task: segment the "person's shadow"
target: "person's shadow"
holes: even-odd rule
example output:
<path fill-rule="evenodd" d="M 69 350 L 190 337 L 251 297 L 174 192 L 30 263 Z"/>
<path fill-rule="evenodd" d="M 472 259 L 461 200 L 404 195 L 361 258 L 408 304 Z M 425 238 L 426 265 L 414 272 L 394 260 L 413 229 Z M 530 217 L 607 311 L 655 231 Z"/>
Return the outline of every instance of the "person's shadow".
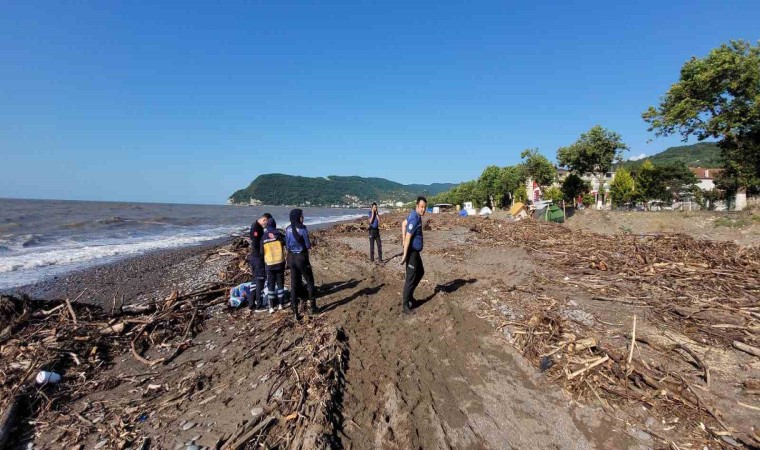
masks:
<path fill-rule="evenodd" d="M 361 289 L 354 293 L 349 296 L 339 300 L 335 301 L 320 308 L 320 312 L 325 312 L 330 311 L 338 307 L 346 304 L 362 296 L 369 296 L 377 294 L 385 285 L 384 283 L 377 286 Z"/>
<path fill-rule="evenodd" d="M 433 293 L 426 297 L 422 299 L 416 301 L 415 309 L 432 300 L 439 292 L 452 293 L 456 291 L 465 285 L 474 283 L 478 280 L 473 278 L 469 279 L 463 279 L 459 278 L 448 282 L 443 284 L 439 284 L 434 288 Z"/>
<path fill-rule="evenodd" d="M 334 294 L 347 289 L 351 289 L 355 287 L 359 284 L 359 281 L 355 279 L 350 279 L 350 280 L 327 283 L 323 284 L 316 289 L 318 294 L 321 296 L 325 296 L 329 295 Z"/>

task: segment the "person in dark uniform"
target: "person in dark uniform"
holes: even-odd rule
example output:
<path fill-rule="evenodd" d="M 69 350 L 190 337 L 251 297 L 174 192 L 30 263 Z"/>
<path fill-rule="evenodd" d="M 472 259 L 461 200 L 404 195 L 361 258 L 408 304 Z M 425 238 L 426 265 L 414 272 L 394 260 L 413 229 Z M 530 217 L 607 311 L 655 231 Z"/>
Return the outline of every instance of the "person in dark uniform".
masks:
<path fill-rule="evenodd" d="M 377 243 L 378 261 L 381 264 L 383 260 L 382 255 L 382 246 L 379 228 L 379 214 L 377 205 L 374 201 L 371 206 L 371 210 L 369 214 L 369 234 L 370 256 L 370 261 L 374 263 L 374 244 Z"/>
<path fill-rule="evenodd" d="M 293 209 L 290 213 L 290 217 L 291 225 L 286 228 L 285 233 L 285 241 L 288 252 L 288 262 L 291 273 L 291 302 L 296 320 L 300 320 L 300 315 L 298 309 L 298 293 L 302 278 L 306 281 L 308 294 L 309 308 L 310 314 L 316 314 L 318 310 L 316 305 L 313 273 L 309 258 L 309 251 L 311 245 L 307 228 L 303 223 L 303 211 L 300 209 Z"/>
<path fill-rule="evenodd" d="M 403 314 L 411 314 L 415 303 L 414 296 L 414 292 L 424 275 L 424 267 L 420 253 L 423 248 L 423 241 L 422 218 L 425 214 L 426 210 L 427 201 L 425 197 L 421 196 L 417 198 L 415 209 L 411 211 L 408 217 L 403 224 L 404 233 L 403 240 L 403 252 L 401 265 L 406 265 L 405 283 L 402 298 Z"/>
<path fill-rule="evenodd" d="M 267 222 L 261 242 L 261 252 L 263 256 L 267 280 L 268 297 L 270 314 L 274 312 L 274 307 L 275 301 L 277 301 L 279 310 L 283 310 L 284 295 L 285 248 L 283 235 L 276 227 L 276 221 L 271 217 Z"/>
<path fill-rule="evenodd" d="M 264 264 L 263 256 L 261 252 L 261 240 L 267 220 L 272 217 L 270 213 L 265 213 L 251 225 L 250 233 L 251 245 L 251 252 L 249 256 L 249 263 L 251 268 L 252 278 L 251 282 L 254 289 L 253 299 L 249 302 L 251 310 L 264 308 L 269 305 L 267 299 L 263 298 L 263 291 L 266 281 L 266 274 Z"/>

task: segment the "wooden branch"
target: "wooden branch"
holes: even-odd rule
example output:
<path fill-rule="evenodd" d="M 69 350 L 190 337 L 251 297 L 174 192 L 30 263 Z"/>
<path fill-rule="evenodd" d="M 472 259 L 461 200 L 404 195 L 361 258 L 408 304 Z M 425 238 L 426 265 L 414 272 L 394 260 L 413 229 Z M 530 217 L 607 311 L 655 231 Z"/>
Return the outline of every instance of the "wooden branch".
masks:
<path fill-rule="evenodd" d="M 273 416 L 269 416 L 262 421 L 256 426 L 247 432 L 230 444 L 224 446 L 223 449 L 226 450 L 238 450 L 244 446 L 249 440 L 253 438 L 257 433 L 262 432 L 276 421 L 276 420 Z"/>
<path fill-rule="evenodd" d="M 633 356 L 634 348 L 635 348 L 636 336 L 636 320 L 637 318 L 635 314 L 633 317 L 632 333 L 630 349 L 629 354 L 627 359 L 627 363 L 630 367 Z"/>
<path fill-rule="evenodd" d="M 733 345 L 736 349 L 740 350 L 749 354 L 760 358 L 760 348 L 755 347 L 738 341 L 733 341 Z"/>
<path fill-rule="evenodd" d="M 65 300 L 66 305 L 71 317 L 74 324 L 77 325 L 77 317 L 72 306 L 72 302 L 70 302 L 68 297 L 66 297 Z M 87 288 L 86 288 L 74 299 L 73 303 L 74 302 L 78 301 L 87 290 Z"/>
<path fill-rule="evenodd" d="M 681 344 L 677 344 L 671 349 L 674 350 L 678 349 L 682 350 L 688 354 L 693 358 L 703 371 L 703 375 L 707 386 L 711 385 L 710 384 L 710 374 L 709 369 L 702 359 L 697 356 L 697 354 L 687 347 Z"/>
<path fill-rule="evenodd" d="M 169 357 L 164 359 L 162 363 L 165 365 L 172 361 L 184 351 L 187 347 L 185 344 L 188 334 L 191 329 L 197 315 L 198 309 L 196 308 L 187 326 L 180 342 L 174 352 Z"/>
<path fill-rule="evenodd" d="M 162 358 L 158 360 L 152 361 L 145 358 L 139 355 L 135 348 L 135 344 L 133 340 L 130 345 L 133 356 L 139 361 L 151 367 L 155 365 L 159 364 L 163 362 L 165 358 Z"/>
<path fill-rule="evenodd" d="M 20 405 L 25 394 L 19 394 L 12 398 L 6 410 L 0 419 L 0 449 L 6 448 L 5 446 L 15 425 Z"/>
<path fill-rule="evenodd" d="M 610 359 L 608 355 L 604 355 L 606 356 L 602 357 L 593 363 L 579 370 L 568 375 L 567 378 L 569 380 L 605 362 L 609 360 Z"/>

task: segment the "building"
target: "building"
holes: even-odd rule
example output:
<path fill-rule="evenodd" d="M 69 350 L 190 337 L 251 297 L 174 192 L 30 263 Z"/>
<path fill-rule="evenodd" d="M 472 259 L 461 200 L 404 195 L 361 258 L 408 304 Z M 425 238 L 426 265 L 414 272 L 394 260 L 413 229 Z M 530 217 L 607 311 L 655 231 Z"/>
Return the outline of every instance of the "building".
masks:
<path fill-rule="evenodd" d="M 690 167 L 689 170 L 695 175 L 698 180 L 698 184 L 697 186 L 701 189 L 709 191 L 713 190 L 715 188 L 714 179 L 724 169 L 712 168 Z"/>

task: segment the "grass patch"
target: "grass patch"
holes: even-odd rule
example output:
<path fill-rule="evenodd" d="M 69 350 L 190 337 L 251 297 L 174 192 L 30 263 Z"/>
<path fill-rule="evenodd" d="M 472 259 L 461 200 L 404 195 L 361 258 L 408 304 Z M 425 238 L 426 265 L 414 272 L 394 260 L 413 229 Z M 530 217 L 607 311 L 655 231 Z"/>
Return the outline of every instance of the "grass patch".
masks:
<path fill-rule="evenodd" d="M 714 221 L 714 225 L 717 227 L 740 228 L 751 225 L 754 223 L 760 223 L 760 215 L 754 215 L 732 218 L 734 217 L 723 217 L 719 218 Z"/>

